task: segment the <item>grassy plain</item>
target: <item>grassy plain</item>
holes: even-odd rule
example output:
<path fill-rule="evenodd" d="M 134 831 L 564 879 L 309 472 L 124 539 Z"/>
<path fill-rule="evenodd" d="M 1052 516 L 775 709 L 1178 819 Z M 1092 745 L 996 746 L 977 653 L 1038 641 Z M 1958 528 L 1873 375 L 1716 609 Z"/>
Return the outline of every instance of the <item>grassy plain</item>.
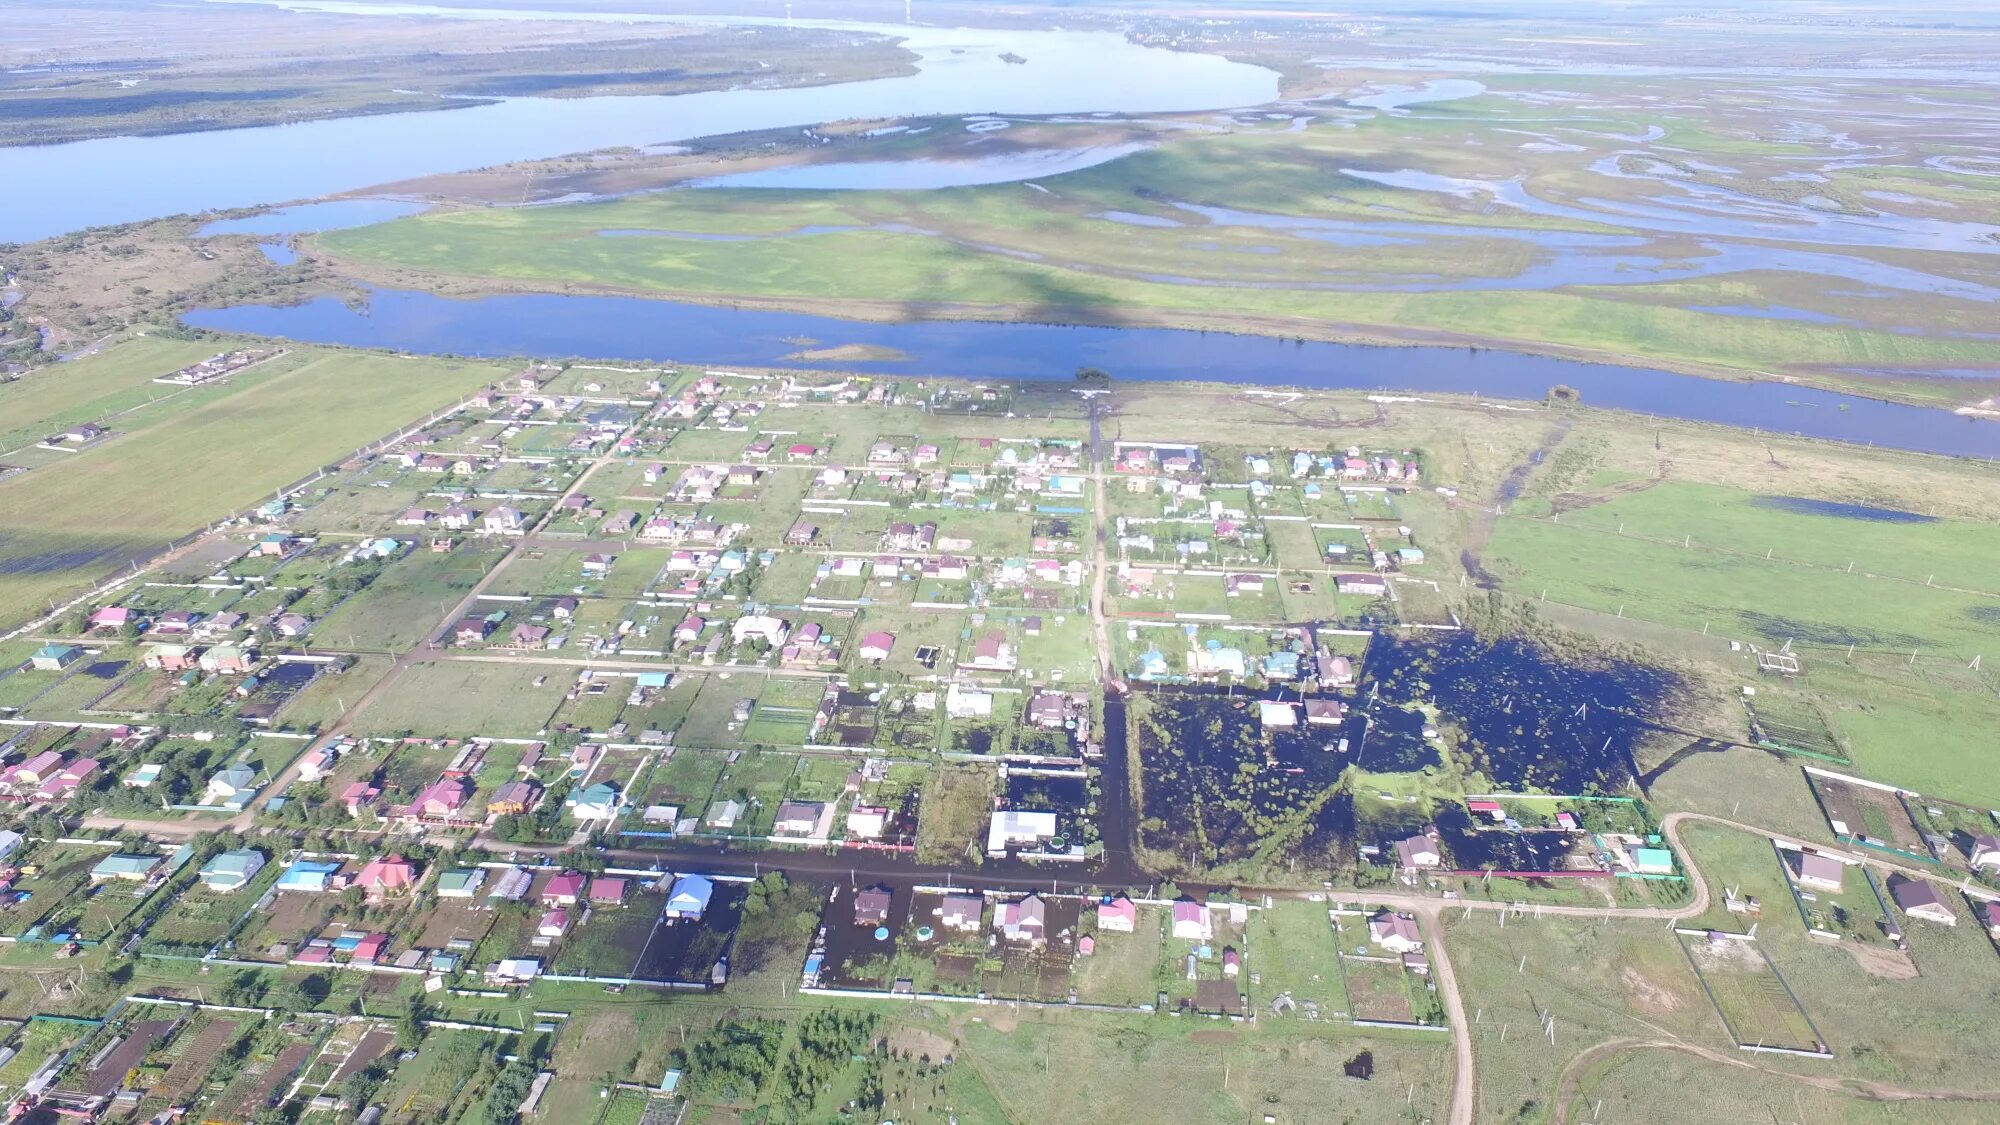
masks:
<path fill-rule="evenodd" d="M 1853 644 L 1874 650 L 1942 649 L 1970 660 L 1992 636 L 1988 618 L 2000 614 L 2000 584 L 1987 561 L 2000 554 L 2000 525 L 1967 521 L 1907 522 L 1792 512 L 1779 507 L 1784 498 L 1708 486 L 1669 482 L 1603 500 L 1584 492 L 1579 506 L 1552 520 L 1517 514 L 1498 522 L 1485 562 L 1515 589 L 1578 605 L 1700 629 L 1776 647 L 1788 641 L 1825 646 Z"/>
<path fill-rule="evenodd" d="M 1608 284 L 1520 283 L 1546 254 L 1535 239 L 1550 228 L 1597 234 L 1634 226 L 1615 207 L 1481 207 L 1492 181 L 1525 175 L 1551 196 L 1678 201 L 1653 182 L 1588 178 L 1568 158 L 1484 155 L 1474 148 L 1502 138 L 1521 108 L 1500 99 L 1479 99 L 1437 116 L 1363 119 L 1347 128 L 1290 130 L 1242 125 L 1222 135 L 1177 135 L 1144 151 L 1082 171 L 1022 184 L 907 192 L 718 189 L 648 194 L 592 205 L 436 214 L 320 238 L 344 263 L 392 280 L 453 286 L 588 287 L 712 300 L 760 299 L 884 318 L 910 308 L 1123 323 L 1186 323 L 1283 334 L 1345 334 L 1407 340 L 1479 340 L 1733 373 L 1781 371 L 1827 382 L 1866 383 L 1859 369 L 1982 365 L 2000 358 L 2000 348 L 1964 331 L 1978 320 L 1974 302 L 1938 297 L 1919 309 L 1906 292 L 1855 306 L 1834 329 L 1805 319 L 1732 315 L 1728 308 L 1827 304 L 1827 277 L 1807 271 L 1730 269 L 1685 292 L 1629 273 Z M 1713 243 L 1651 232 L 1647 257 L 1680 264 L 1716 253 Z M 1391 186 L 1413 148 L 1425 153 L 1425 174 L 1464 178 L 1450 189 Z M 1427 225 L 1393 238 L 1343 237 L 1385 217 Z M 1408 282 L 1434 274 L 1442 250 L 1462 288 Z M 1962 399 L 1964 391 L 1932 382 L 1900 388 L 1936 400 Z M 1280 216 L 1243 222 L 1182 203 Z M 1920 333 L 1887 330 L 1935 315 L 1940 330 Z M 600 230 L 662 231 L 660 238 L 603 238 Z M 1575 279 L 1596 274 L 1581 253 Z M 746 236 L 722 242 L 673 234 Z M 952 156 L 949 138 L 927 156 Z M 1096 126 L 1070 125 L 1079 142 Z"/>
<path fill-rule="evenodd" d="M 168 541 L 269 498 L 270 494 L 499 376 L 499 368 L 462 362 L 296 348 L 291 354 L 253 369 L 229 383 L 132 417 L 132 429 L 59 461 L 0 480 L 0 618 L 18 618 L 49 598 L 76 590 L 134 558 L 159 551 Z M 121 343 L 102 353 L 102 365 L 115 365 L 119 380 L 187 354 L 142 339 L 138 356 L 127 360 Z M 64 378 L 65 368 L 31 374 L 23 382 Z"/>

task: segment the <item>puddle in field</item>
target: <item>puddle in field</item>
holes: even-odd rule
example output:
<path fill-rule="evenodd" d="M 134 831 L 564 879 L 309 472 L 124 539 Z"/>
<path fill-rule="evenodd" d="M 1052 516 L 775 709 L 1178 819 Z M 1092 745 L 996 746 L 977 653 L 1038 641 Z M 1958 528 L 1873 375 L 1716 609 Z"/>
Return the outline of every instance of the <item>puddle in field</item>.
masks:
<path fill-rule="evenodd" d="M 1758 496 L 1752 502 L 1755 506 L 1797 514 L 1826 516 L 1876 522 L 1905 523 L 1936 523 L 1935 517 L 1913 512 L 1856 504 L 1787 496 Z"/>

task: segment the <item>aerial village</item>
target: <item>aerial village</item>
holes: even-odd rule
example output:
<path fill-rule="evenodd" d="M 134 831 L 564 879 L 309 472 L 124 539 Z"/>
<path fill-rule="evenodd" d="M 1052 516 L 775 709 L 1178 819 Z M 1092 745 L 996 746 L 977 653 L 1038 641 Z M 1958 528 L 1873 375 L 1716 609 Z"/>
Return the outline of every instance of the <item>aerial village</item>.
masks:
<path fill-rule="evenodd" d="M 748 986 L 826 999 L 1038 1006 L 1216 1021 L 1302 1021 L 1443 1036 L 1453 1022 L 1414 903 L 1673 907 L 1691 901 L 1686 865 L 1624 773 L 1630 716 L 1584 706 L 1562 733 L 1595 753 L 1554 759 L 1487 732 L 1522 705 L 1571 716 L 1576 682 L 1501 668 L 1515 686 L 1454 699 L 1427 685 L 1411 639 L 1451 647 L 1465 633 L 1425 556 L 1456 498 L 1419 448 L 1245 446 L 1172 432 L 1101 435 L 1091 399 L 1063 389 L 731 371 L 534 366 L 37 623 L 0 679 L 0 795 L 16 828 L 0 833 L 0 943 L 46 967 L 45 987 L 81 996 L 74 960 L 114 955 L 151 983 L 84 1020 L 21 1022 L 0 1050 L 0 1091 L 15 1113 L 116 1121 L 411 1120 L 453 1096 L 453 1037 L 565 1038 L 573 1013 L 638 992 L 725 1002 Z M 1781 843 L 1771 864 L 1816 936 L 1908 951 L 1908 929 L 1965 923 L 2000 935 L 1996 898 L 1947 895 L 1803 843 Z M 1960 870 L 1970 886 L 2000 890 L 2000 844 L 1989 818 L 1818 768 L 1808 771 L 1836 836 Z M 520 1104 L 673 1106 L 682 1055 L 660 1048 L 608 1084 L 522 1053 Z M 1770 920 L 1778 903 L 1731 890 L 1730 912 Z M 1297 881 L 1299 862 L 1326 874 L 1295 894 L 1237 890 Z M 258 357 L 226 355 L 174 378 L 206 378 Z M 1809 1029 L 1786 1048 L 1824 1050 Z"/>

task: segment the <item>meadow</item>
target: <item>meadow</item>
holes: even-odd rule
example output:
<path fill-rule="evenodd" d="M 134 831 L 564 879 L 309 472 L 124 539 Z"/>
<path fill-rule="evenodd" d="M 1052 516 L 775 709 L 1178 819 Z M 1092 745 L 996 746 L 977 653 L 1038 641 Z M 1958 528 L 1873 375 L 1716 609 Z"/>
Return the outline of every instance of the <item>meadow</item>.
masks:
<path fill-rule="evenodd" d="M 269 498 L 279 489 L 500 376 L 497 366 L 312 349 L 297 349 L 215 387 L 131 417 L 130 429 L 97 446 L 0 481 L 0 619 L 19 618 L 51 597 L 77 591 L 132 559 L 158 552 L 169 541 Z M 99 354 L 104 363 L 121 365 L 120 380 L 157 364 L 187 361 L 184 350 L 159 351 L 153 341 L 139 340 L 144 351 L 126 360 L 121 343 Z M 21 382 L 62 376 L 59 371 L 38 373 Z M 226 345 L 210 343 L 206 355 Z"/>
<path fill-rule="evenodd" d="M 1910 514 L 1909 518 L 1801 511 L 1818 503 L 1703 485 L 1668 482 L 1606 498 L 1587 492 L 1559 497 L 1569 508 L 1553 519 L 1519 514 L 1498 521 L 1484 562 L 1516 593 L 1599 609 L 1754 642 L 1770 648 L 1792 643 L 1883 650 L 1940 649 L 1968 660 L 1992 642 L 1989 618 L 2000 614 L 2000 588 L 1989 560 L 2000 555 L 2000 526 Z"/>
<path fill-rule="evenodd" d="M 1935 401 L 1962 401 L 1968 388 L 1921 377 L 1923 367 L 1973 367 L 2000 359 L 2000 347 L 1974 336 L 1978 304 L 1946 282 L 1925 302 L 1905 288 L 1857 303 L 1832 297 L 1842 258 L 1823 254 L 1807 263 L 1739 254 L 1731 222 L 1708 214 L 1687 223 L 1697 234 L 1667 234 L 1628 208 L 1678 207 L 1683 197 L 1647 175 L 1601 178 L 1546 145 L 1531 155 L 1507 133 L 1532 132 L 1547 119 L 1518 100 L 1487 96 L 1426 116 L 1364 118 L 1339 129 L 1285 129 L 1241 123 L 1221 134 L 1162 134 L 1148 150 L 1037 183 L 917 191 L 716 189 L 643 194 L 596 204 L 441 213 L 322 236 L 317 243 L 368 277 L 448 288 L 586 286 L 699 300 L 766 300 L 869 317 L 897 317 L 910 307 L 1016 318 L 1197 325 L 1284 335 L 1342 333 L 1377 339 L 1482 341 L 1729 374 L 1779 372 L 1819 382 L 1883 386 L 1880 370 L 1912 369 L 1896 390 Z M 1764 124 L 1747 115 L 1717 123 L 1669 116 L 1674 135 L 1773 174 L 1801 148 L 1762 140 Z M 1050 146 L 1085 143 L 1103 126 L 1035 124 L 1034 138 Z M 950 159 L 958 143 L 947 126 L 920 155 Z M 1768 190 L 1751 172 L 1714 186 L 1749 195 Z M 1841 197 L 1877 187 L 1865 173 L 1838 176 Z M 1809 317 L 1736 315 L 1762 305 L 1808 309 Z M 905 138 L 880 144 L 877 158 L 913 155 Z M 1503 194 L 1510 179 L 1534 184 L 1532 194 Z M 605 230 L 655 232 L 653 237 L 603 237 Z M 1957 183 L 1914 189 L 1931 200 Z M 1409 175 L 1410 153 L 1422 152 L 1426 168 Z M 1628 256 L 1591 247 L 1640 246 Z M 1594 106 L 1615 118 L 1624 106 Z"/>

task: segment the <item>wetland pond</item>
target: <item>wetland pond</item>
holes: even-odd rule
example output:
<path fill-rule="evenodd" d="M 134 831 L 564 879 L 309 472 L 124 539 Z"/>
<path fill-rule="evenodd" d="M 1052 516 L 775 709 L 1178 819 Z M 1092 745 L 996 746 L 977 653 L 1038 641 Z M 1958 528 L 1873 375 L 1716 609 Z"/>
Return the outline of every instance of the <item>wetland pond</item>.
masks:
<path fill-rule="evenodd" d="M 972 379 L 1071 380 L 1078 367 L 1095 366 L 1124 379 L 1468 394 L 1541 401 L 1555 384 L 1574 388 L 1589 406 L 1940 454 L 1985 457 L 2000 455 L 2000 426 L 1938 410 L 1770 382 L 1731 382 L 1643 368 L 1581 362 L 1491 349 L 1373 346 L 1172 329 L 953 320 L 879 323 L 805 314 L 612 296 L 531 294 L 457 300 L 417 291 L 368 289 L 365 302 L 352 306 L 330 295 L 295 305 L 244 305 L 194 310 L 183 318 L 192 326 L 320 343 L 466 356 L 584 356 L 606 359 L 829 370 L 892 376 L 948 376 Z M 797 358 L 800 338 L 870 348 L 870 357 L 849 361 Z"/>
<path fill-rule="evenodd" d="M 1599 657 L 1574 662 L 1518 636 L 1488 640 L 1465 631 L 1408 640 L 1379 633 L 1370 645 L 1347 722 L 1339 728 L 1264 728 L 1255 703 L 1274 694 L 1242 690 L 1178 688 L 1141 692 L 1131 707 L 1136 764 L 1141 771 L 1139 843 L 1159 855 L 1228 865 L 1282 853 L 1306 863 L 1352 861 L 1358 843 L 1386 846 L 1435 820 L 1459 866 L 1543 871 L 1569 849 L 1560 836 L 1477 832 L 1461 806 L 1375 798 L 1376 787 L 1410 791 L 1390 777 L 1454 769 L 1479 789 L 1576 795 L 1622 793 L 1638 775 L 1632 751 L 1680 687 L 1673 673 Z M 1453 754 L 1448 763 L 1424 728 L 1442 727 Z"/>

